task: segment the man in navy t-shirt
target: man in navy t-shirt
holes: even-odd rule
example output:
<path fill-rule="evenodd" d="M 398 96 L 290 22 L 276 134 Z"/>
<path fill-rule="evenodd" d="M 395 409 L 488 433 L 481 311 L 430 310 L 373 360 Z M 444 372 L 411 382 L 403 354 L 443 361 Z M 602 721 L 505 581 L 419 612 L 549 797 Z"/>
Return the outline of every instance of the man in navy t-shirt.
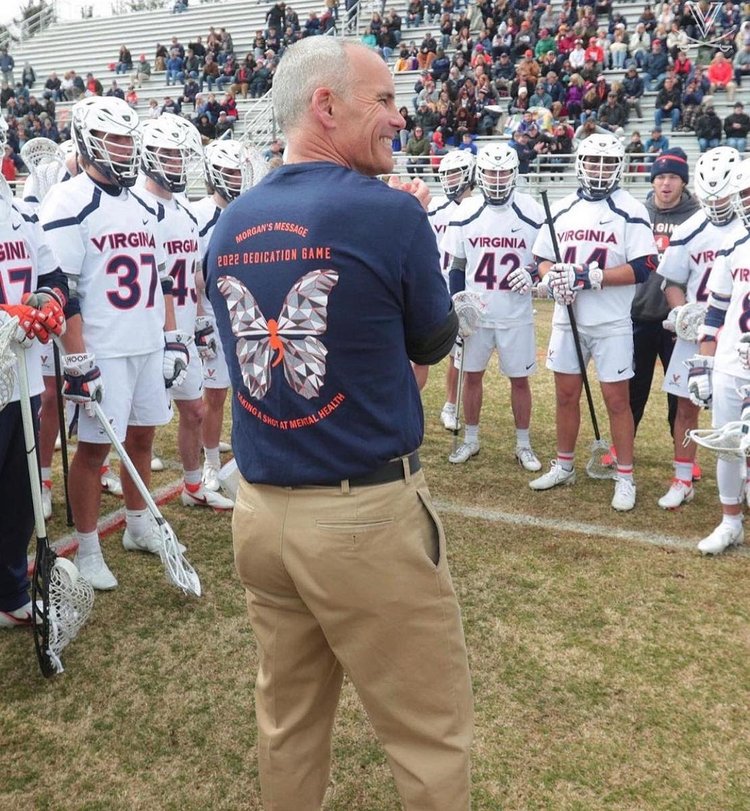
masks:
<path fill-rule="evenodd" d="M 228 207 L 216 226 L 207 255 L 207 287 L 228 363 L 233 391 L 233 444 L 241 477 L 233 524 L 235 557 L 258 643 L 260 661 L 256 692 L 261 787 L 265 804 L 279 811 L 319 810 L 328 783 L 332 726 L 344 671 L 352 679 L 385 750 L 405 808 L 462 811 L 469 808 L 469 752 L 472 734 L 471 686 L 459 610 L 447 566 L 444 534 L 432 504 L 417 452 L 423 437 L 423 411 L 410 363 L 435 364 L 449 352 L 457 333 L 457 320 L 440 271 L 439 256 L 425 210 L 429 195 L 421 180 L 390 188 L 374 177 L 393 170 L 391 142 L 405 123 L 395 107 L 393 80 L 377 52 L 331 38 L 309 38 L 288 48 L 274 79 L 274 110 L 288 143 L 287 163 Z"/>

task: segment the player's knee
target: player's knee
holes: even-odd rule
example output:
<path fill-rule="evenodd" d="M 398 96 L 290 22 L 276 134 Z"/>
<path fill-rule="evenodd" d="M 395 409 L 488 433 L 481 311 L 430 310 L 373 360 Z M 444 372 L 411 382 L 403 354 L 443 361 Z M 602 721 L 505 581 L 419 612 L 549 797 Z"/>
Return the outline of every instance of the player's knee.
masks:
<path fill-rule="evenodd" d="M 178 407 L 181 425 L 192 427 L 199 426 L 203 420 L 204 406 L 202 399 L 187 401 L 182 401 Z"/>
<path fill-rule="evenodd" d="M 227 389 L 204 389 L 204 401 L 206 409 L 215 411 L 223 408 L 227 395 Z"/>

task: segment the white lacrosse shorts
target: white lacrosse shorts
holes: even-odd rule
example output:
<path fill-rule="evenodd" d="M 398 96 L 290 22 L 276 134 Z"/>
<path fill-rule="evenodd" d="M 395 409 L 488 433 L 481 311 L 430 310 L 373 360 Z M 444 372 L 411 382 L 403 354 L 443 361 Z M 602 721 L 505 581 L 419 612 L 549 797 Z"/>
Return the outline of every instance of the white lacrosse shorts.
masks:
<path fill-rule="evenodd" d="M 159 426 L 169 423 L 173 415 L 163 376 L 163 349 L 148 354 L 118 358 L 104 358 L 96 361 L 101 373 L 104 391 L 101 407 L 120 441 L 124 441 L 128 426 Z M 79 411 L 78 436 L 80 441 L 96 444 L 111 444 L 97 419 L 88 415 L 82 405 Z M 68 404 L 69 409 L 74 408 L 74 404 Z"/>
<path fill-rule="evenodd" d="M 231 384 L 226 359 L 224 353 L 222 344 L 217 335 L 217 340 L 216 357 L 202 361 L 203 383 L 204 388 L 209 389 L 225 389 L 229 388 Z"/>
<path fill-rule="evenodd" d="M 592 334 L 579 327 L 579 335 L 584 362 L 587 366 L 592 357 L 599 382 L 617 382 L 630 379 L 633 375 L 633 342 L 632 329 L 627 332 L 620 332 L 610 335 Z M 580 374 L 580 368 L 572 332 L 569 328 L 553 326 L 547 356 L 546 367 L 554 372 L 566 374 Z"/>
<path fill-rule="evenodd" d="M 188 347 L 189 355 L 189 362 L 185 379 L 179 386 L 172 386 L 168 391 L 170 398 L 176 401 L 189 401 L 201 399 L 203 391 L 203 371 L 201 361 L 194 343 L 192 341 Z"/>
<path fill-rule="evenodd" d="M 672 355 L 662 385 L 662 390 L 678 397 L 689 398 L 687 383 L 688 377 L 688 368 L 683 364 L 686 360 L 698 354 L 698 343 L 677 338 L 674 346 Z"/>
<path fill-rule="evenodd" d="M 746 378 L 739 377 L 715 370 L 712 374 L 712 428 L 721 428 L 729 422 L 738 421 L 741 417 L 743 399 L 737 391 L 739 387 L 750 383 L 750 375 Z"/>
<path fill-rule="evenodd" d="M 465 345 L 464 372 L 481 372 L 486 371 L 493 349 L 498 351 L 498 366 L 500 373 L 510 378 L 523 378 L 534 374 L 536 370 L 536 352 L 535 331 L 533 323 L 499 329 L 492 327 L 481 327 L 464 341 Z"/>

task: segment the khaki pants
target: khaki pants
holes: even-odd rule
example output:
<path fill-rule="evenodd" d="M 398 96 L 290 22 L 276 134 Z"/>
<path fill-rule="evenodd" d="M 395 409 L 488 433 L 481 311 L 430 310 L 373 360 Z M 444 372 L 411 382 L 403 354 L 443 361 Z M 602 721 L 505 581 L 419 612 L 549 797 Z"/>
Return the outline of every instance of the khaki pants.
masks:
<path fill-rule="evenodd" d="M 470 807 L 469 753 L 473 730 L 472 693 L 460 613 L 447 565 L 444 535 L 421 470 L 404 480 L 376 486 L 350 488 L 347 481 L 339 487 L 282 488 L 241 482 L 233 518 L 235 564 L 246 591 L 250 620 L 257 639 L 260 660 L 256 686 L 256 710 L 259 733 L 259 771 L 265 811 L 319 811 L 329 779 L 332 728 L 344 672 L 351 678 L 384 749 L 406 811 L 467 811 Z"/>

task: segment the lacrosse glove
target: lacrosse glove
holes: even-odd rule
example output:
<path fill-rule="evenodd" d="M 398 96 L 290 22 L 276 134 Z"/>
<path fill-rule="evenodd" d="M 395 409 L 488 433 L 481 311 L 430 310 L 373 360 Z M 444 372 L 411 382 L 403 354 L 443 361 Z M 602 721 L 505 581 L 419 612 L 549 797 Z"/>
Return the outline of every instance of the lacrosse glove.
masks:
<path fill-rule="evenodd" d="M 712 375 L 714 358 L 709 356 L 697 355 L 685 361 L 684 365 L 688 368 L 688 391 L 691 402 L 700 407 L 709 408 L 712 398 Z"/>
<path fill-rule="evenodd" d="M 95 364 L 95 355 L 88 353 L 76 353 L 62 356 L 62 361 L 64 380 L 62 394 L 66 399 L 78 405 L 84 405 L 88 414 L 92 415 L 93 410 L 91 406 L 92 401 L 101 402 L 104 394 L 104 388 L 100 370 Z"/>
<path fill-rule="evenodd" d="M 209 316 L 196 316 L 194 337 L 196 348 L 201 359 L 208 360 L 215 358 L 217 350 L 217 345 L 214 319 Z"/>
<path fill-rule="evenodd" d="M 165 344 L 163 362 L 163 374 L 166 388 L 179 387 L 184 381 L 187 375 L 187 369 L 189 362 L 189 355 L 188 344 L 192 338 L 178 330 L 164 332 Z"/>

